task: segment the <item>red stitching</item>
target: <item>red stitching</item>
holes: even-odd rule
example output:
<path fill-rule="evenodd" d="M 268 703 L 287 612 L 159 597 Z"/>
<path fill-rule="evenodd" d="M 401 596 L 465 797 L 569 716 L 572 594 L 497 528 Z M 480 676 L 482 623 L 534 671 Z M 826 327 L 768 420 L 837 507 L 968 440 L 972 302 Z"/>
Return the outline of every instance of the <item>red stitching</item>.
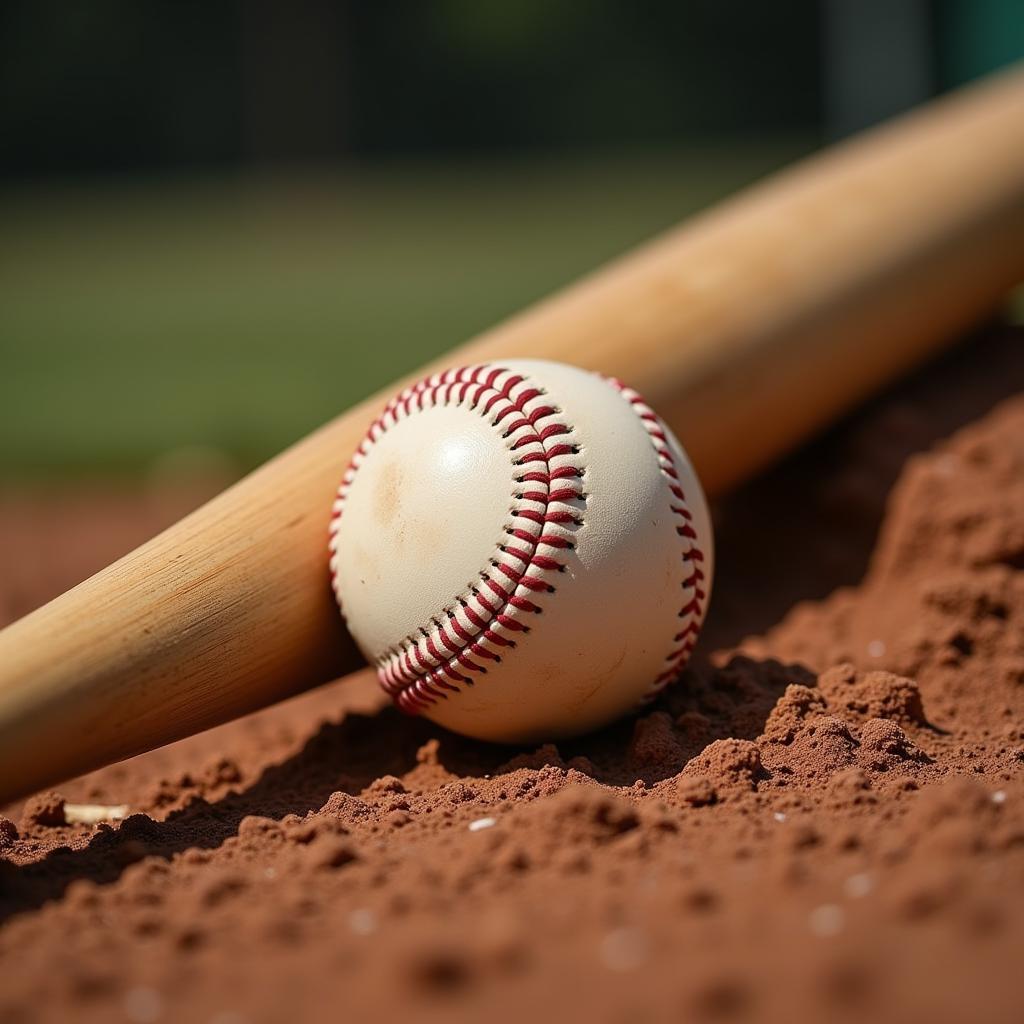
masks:
<path fill-rule="evenodd" d="M 683 589 L 692 595 L 683 604 L 678 616 L 689 621 L 673 638 L 673 644 L 683 644 L 671 650 L 665 659 L 665 668 L 656 678 L 644 700 L 650 700 L 667 685 L 677 678 L 695 645 L 703 619 L 706 591 L 699 586 L 706 576 L 698 564 L 704 562 L 704 555 L 698 544 L 699 539 L 692 523 L 692 514 L 686 505 L 685 495 L 679 483 L 679 475 L 663 424 L 640 394 L 617 379 L 605 378 L 631 406 L 648 433 L 658 458 L 659 467 L 673 496 L 678 504 L 672 503 L 671 512 L 680 519 L 675 531 L 684 541 L 682 557 L 692 570 L 682 584 Z"/>
<path fill-rule="evenodd" d="M 572 427 L 559 421 L 540 427 L 540 422 L 560 412 L 554 405 L 527 408 L 545 393 L 519 374 L 487 365 L 457 368 L 422 380 L 392 398 L 371 425 L 343 477 L 332 514 L 330 530 L 332 554 L 347 495 L 361 463 L 381 436 L 402 419 L 439 404 L 462 404 L 488 419 L 509 443 L 513 466 L 528 467 L 513 475 L 516 486 L 529 485 L 513 494 L 512 516 L 533 524 L 532 530 L 512 525 L 504 531 L 518 543 L 500 546 L 475 587 L 431 623 L 436 633 L 425 631 L 380 656 L 378 673 L 382 687 L 402 709 L 414 713 L 474 682 L 473 676 L 486 674 L 485 662 L 501 662 L 501 655 L 484 644 L 503 651 L 516 646 L 513 636 L 530 628 L 516 616 L 541 612 L 535 596 L 554 591 L 548 577 L 563 570 L 566 563 L 540 550 L 571 551 L 575 546 L 570 538 L 546 529 L 550 524 L 567 528 L 582 525 L 582 511 L 551 506 L 584 502 L 582 465 L 551 465 L 552 460 L 579 455 L 575 444 L 550 440 L 571 436 Z M 332 558 L 332 583 L 337 595 L 336 559 Z"/>

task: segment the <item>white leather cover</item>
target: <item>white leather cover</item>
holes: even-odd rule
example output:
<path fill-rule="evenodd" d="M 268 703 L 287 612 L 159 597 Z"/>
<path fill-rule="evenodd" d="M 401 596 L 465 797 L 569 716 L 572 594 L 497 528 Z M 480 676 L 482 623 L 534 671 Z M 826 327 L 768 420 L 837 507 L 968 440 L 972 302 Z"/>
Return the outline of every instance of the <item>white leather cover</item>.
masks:
<path fill-rule="evenodd" d="M 713 573 L 712 531 L 704 496 L 682 447 L 636 393 L 620 384 L 566 365 L 534 360 L 513 360 L 436 374 L 395 397 L 373 424 L 344 475 L 330 526 L 331 569 L 334 588 L 349 628 L 398 705 L 470 736 L 504 742 L 566 737 L 598 727 L 637 705 L 673 679 L 687 660 L 704 617 Z"/>

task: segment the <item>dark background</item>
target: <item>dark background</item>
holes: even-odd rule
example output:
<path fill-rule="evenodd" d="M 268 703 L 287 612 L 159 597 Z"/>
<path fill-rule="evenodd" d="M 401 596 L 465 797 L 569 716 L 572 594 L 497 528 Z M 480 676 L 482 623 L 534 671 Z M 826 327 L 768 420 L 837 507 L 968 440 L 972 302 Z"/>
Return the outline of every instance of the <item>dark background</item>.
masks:
<path fill-rule="evenodd" d="M 799 156 L 1024 54 L 1024 6 L 1011 0 L 779 0 L 773 3 L 706 0 L 673 3 L 445 0 L 366 3 L 16 0 L 0 5 L 0 471 L 7 478 L 70 473 L 149 472 L 156 465 L 211 461 L 235 473 L 272 453 L 368 391 L 646 237 Z"/>

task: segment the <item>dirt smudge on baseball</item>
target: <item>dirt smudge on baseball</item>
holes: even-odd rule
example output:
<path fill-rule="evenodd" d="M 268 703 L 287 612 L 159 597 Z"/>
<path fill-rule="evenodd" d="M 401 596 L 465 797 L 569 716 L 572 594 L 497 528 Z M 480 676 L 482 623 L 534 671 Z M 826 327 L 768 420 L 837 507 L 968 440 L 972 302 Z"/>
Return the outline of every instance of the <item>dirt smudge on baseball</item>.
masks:
<path fill-rule="evenodd" d="M 401 508 L 403 485 L 403 477 L 401 463 L 399 459 L 388 459 L 377 472 L 374 487 L 374 511 L 383 526 L 389 526 L 396 522 Z"/>

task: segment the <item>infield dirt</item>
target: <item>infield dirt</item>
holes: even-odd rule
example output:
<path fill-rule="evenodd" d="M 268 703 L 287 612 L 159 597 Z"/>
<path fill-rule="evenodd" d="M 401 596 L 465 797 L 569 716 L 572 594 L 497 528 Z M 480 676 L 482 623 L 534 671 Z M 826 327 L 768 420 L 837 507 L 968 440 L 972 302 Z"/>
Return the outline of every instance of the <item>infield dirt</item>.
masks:
<path fill-rule="evenodd" d="M 994 329 L 910 380 L 715 509 L 720 569 L 700 655 L 678 685 L 638 717 L 573 743 L 517 750 L 470 742 L 386 707 L 368 674 L 91 775 L 4 811 L 0 824 L 0 1021 L 257 1022 L 399 1019 L 621 1021 L 729 1020 L 1020 1021 L 1024 940 L 1024 330 Z M 0 498 L 0 615 L 9 620 L 81 578 L 183 511 L 195 498 L 76 491 Z M 65 802 L 129 805 L 121 824 L 66 825 Z"/>

